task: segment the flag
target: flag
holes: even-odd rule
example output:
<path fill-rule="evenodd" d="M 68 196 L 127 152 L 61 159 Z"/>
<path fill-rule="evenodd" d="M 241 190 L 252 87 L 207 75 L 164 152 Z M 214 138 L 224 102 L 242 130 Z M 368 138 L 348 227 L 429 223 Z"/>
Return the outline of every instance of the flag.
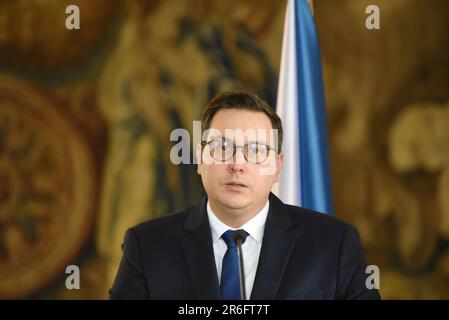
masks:
<path fill-rule="evenodd" d="M 333 207 L 328 150 L 327 127 L 323 83 L 318 40 L 312 13 L 307 0 L 288 0 L 285 18 L 281 62 L 277 99 L 277 114 L 282 118 L 284 133 L 284 140 L 283 145 L 285 160 L 279 183 L 275 185 L 274 192 L 285 203 L 296 205 L 328 214 L 333 214 Z"/>

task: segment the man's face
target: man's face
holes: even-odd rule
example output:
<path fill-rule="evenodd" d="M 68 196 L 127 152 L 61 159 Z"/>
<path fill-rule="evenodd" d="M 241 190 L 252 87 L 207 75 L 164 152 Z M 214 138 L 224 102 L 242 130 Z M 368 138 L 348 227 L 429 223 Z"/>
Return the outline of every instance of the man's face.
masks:
<path fill-rule="evenodd" d="M 211 143 L 203 147 L 197 145 L 197 157 L 202 160 L 198 166 L 198 172 L 201 176 L 204 187 L 208 195 L 209 202 L 213 208 L 232 214 L 240 215 L 244 213 L 256 213 L 262 209 L 266 202 L 273 184 L 279 180 L 280 171 L 283 160 L 283 155 L 277 155 L 272 125 L 268 116 L 264 113 L 235 109 L 221 109 L 214 115 L 210 127 L 211 132 L 205 141 L 221 141 L 226 140 L 230 149 L 234 143 L 237 147 L 234 157 L 224 162 L 218 161 L 210 156 Z M 268 158 L 260 164 L 248 163 L 243 154 L 243 148 L 238 148 L 247 144 L 251 146 L 249 152 L 254 154 L 259 151 L 253 146 L 262 145 L 268 145 L 273 148 L 268 153 Z"/>

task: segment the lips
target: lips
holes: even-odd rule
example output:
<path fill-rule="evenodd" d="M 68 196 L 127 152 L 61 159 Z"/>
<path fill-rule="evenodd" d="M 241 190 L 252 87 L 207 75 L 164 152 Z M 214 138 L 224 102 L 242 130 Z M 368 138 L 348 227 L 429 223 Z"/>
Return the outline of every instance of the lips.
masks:
<path fill-rule="evenodd" d="M 238 181 L 232 181 L 224 184 L 228 186 L 243 187 L 247 187 L 247 185 L 242 182 Z"/>

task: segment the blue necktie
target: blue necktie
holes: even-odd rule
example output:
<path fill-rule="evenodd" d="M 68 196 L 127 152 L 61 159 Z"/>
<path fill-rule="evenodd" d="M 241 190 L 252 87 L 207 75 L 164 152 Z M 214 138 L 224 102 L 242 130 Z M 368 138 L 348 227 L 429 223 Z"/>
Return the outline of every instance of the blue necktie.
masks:
<path fill-rule="evenodd" d="M 222 264 L 222 268 L 220 286 L 221 298 L 224 300 L 241 300 L 240 291 L 240 281 L 238 259 L 239 259 L 238 254 L 237 244 L 233 238 L 234 231 L 228 229 L 221 237 L 226 243 L 228 248 L 224 256 Z"/>

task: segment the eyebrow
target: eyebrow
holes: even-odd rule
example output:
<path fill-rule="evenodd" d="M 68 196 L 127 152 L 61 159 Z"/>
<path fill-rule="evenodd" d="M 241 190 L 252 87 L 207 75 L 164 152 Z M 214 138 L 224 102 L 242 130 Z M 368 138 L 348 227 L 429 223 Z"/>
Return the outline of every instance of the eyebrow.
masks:
<path fill-rule="evenodd" d="M 213 141 L 228 141 L 233 143 L 233 140 L 228 138 L 226 138 L 222 136 L 215 136 L 217 137 L 212 137 L 212 139 L 208 141 L 210 142 Z M 248 142 L 244 144 L 258 144 L 269 145 L 264 141 L 248 141 Z"/>

